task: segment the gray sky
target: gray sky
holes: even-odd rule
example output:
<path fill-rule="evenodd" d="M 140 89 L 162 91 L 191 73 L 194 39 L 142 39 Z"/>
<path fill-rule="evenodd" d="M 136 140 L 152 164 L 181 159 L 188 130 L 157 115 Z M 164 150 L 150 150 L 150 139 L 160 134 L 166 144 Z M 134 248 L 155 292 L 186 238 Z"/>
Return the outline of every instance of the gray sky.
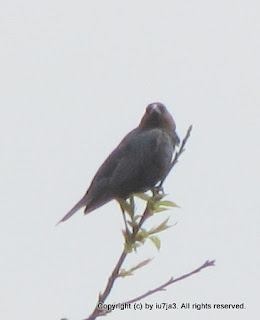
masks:
<path fill-rule="evenodd" d="M 259 283 L 259 146 L 258 142 L 260 113 L 259 84 L 260 29 L 258 1 L 118 1 L 15 1 L 2 2 L 0 11 L 1 31 L 1 92 L 0 137 L 1 203 L 0 247 L 1 253 L 0 292 L 0 315 L 2 319 L 42 320 L 67 318 L 71 320 L 82 319 L 91 312 L 122 249 L 122 218 L 117 204 L 112 202 L 84 217 L 81 211 L 67 222 L 56 227 L 55 225 L 85 192 L 98 167 L 129 130 L 138 125 L 147 104 L 154 101 L 161 101 L 166 105 L 176 121 L 178 134 L 183 137 L 189 125 L 193 124 L 194 128 L 185 153 L 164 184 L 168 197 L 182 207 L 163 214 L 160 219 L 170 216 L 170 223 L 176 225 L 161 235 L 162 247 L 159 253 L 149 242 L 136 254 L 131 254 L 124 267 L 129 267 L 149 257 L 155 257 L 152 262 L 132 277 L 118 281 L 108 302 L 119 302 L 139 295 L 166 281 L 172 276 L 177 277 L 196 268 L 208 259 L 216 259 L 216 266 L 170 287 L 166 291 L 147 298 L 143 303 L 245 303 L 246 310 L 191 310 L 117 311 L 107 317 L 111 319 L 139 319 L 143 317 L 171 319 L 175 316 L 179 319 L 251 319 L 258 313 L 257 302 Z"/>

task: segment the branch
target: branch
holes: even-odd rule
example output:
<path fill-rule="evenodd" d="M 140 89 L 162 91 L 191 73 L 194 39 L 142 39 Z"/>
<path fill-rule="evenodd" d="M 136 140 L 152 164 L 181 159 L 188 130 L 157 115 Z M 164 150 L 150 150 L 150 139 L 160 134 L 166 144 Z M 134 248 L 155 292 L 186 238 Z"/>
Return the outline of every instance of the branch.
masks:
<path fill-rule="evenodd" d="M 213 261 L 207 261 L 202 265 L 196 269 L 175 279 L 172 277 L 170 280 L 156 288 L 151 290 L 144 294 L 130 300 L 123 302 L 120 303 L 121 305 L 134 303 L 143 299 L 155 293 L 162 291 L 164 291 L 166 287 L 191 276 L 199 272 L 208 267 L 216 265 L 215 264 L 215 260 L 211 260 Z M 99 299 L 96 307 L 93 312 L 88 318 L 84 319 L 85 320 L 95 320 L 97 317 L 104 316 L 108 313 L 112 311 L 112 310 L 107 311 L 103 312 L 102 310 L 98 309 L 98 305 L 99 303 L 103 303 L 109 294 L 113 286 L 114 281 L 115 281 L 118 276 L 118 274 L 120 267 L 124 261 L 125 258 L 127 254 L 124 250 L 110 278 L 109 279 L 107 286 L 103 294 L 99 296 Z M 124 257 L 123 259 L 123 255 L 124 253 Z"/>
<path fill-rule="evenodd" d="M 132 230 L 130 231 L 128 230 L 126 217 L 125 214 L 125 209 L 123 203 L 120 204 L 124 217 L 125 225 L 126 229 L 124 234 L 125 238 L 125 246 L 120 256 L 118 261 L 109 278 L 106 286 L 104 292 L 99 294 L 97 303 L 91 315 L 83 320 L 94 320 L 98 317 L 104 316 L 113 310 L 104 310 L 98 307 L 103 304 L 109 295 L 117 278 L 121 277 L 120 270 L 128 254 L 134 249 L 136 249 L 135 244 L 141 241 L 138 237 L 140 237 L 139 231 L 141 232 L 143 224 L 147 218 L 149 218 L 156 211 L 154 207 L 155 203 L 153 202 L 159 202 L 166 195 L 163 193 L 162 186 L 165 179 L 176 163 L 177 163 L 180 156 L 185 150 L 185 146 L 188 139 L 192 130 L 192 126 L 190 126 L 184 138 L 178 151 L 176 151 L 175 155 L 170 167 L 165 176 L 160 183 L 158 187 L 154 188 L 153 192 L 152 203 L 147 199 L 147 204 L 143 214 L 138 223 L 134 216 L 134 211 L 129 213 L 129 210 L 126 210 L 128 213 L 132 221 Z M 207 261 L 201 266 L 193 271 L 175 279 L 171 278 L 170 280 L 158 287 L 142 295 L 123 303 L 128 304 L 138 301 L 147 297 L 157 292 L 165 290 L 166 287 L 176 282 L 184 279 L 191 276 L 196 273 L 200 272 L 201 270 L 210 266 L 214 266 L 214 260 L 211 261 Z M 134 198 L 130 198 L 130 206 L 131 208 L 131 200 Z M 129 244 L 129 247 L 127 251 L 127 244 Z M 129 205 L 125 201 L 125 205 Z M 60 320 L 68 320 L 64 318 Z M 164 230 L 165 228 L 160 230 L 160 231 Z"/>
<path fill-rule="evenodd" d="M 105 315 L 104 311 L 99 309 L 98 306 L 100 303 L 104 303 L 104 302 L 110 293 L 115 281 L 119 276 L 119 272 L 124 261 L 128 253 L 124 250 L 123 250 L 119 259 L 109 279 L 105 289 L 103 293 L 101 294 L 99 294 L 98 300 L 95 308 L 93 312 L 88 318 L 82 320 L 93 320 L 100 316 Z"/>
<path fill-rule="evenodd" d="M 119 276 L 119 272 L 129 252 L 124 249 L 126 248 L 124 248 L 116 265 L 109 279 L 105 289 L 103 293 L 99 295 L 97 303 L 95 308 L 91 315 L 87 318 L 83 319 L 84 320 L 93 320 L 100 316 L 107 315 L 103 311 L 98 308 L 99 304 L 104 302 L 110 293 L 114 284 L 114 283 Z M 141 219 L 137 226 L 133 231 L 131 235 L 132 241 L 135 242 L 135 238 L 143 223 L 145 219 Z M 143 217 L 148 215 L 148 203 L 144 212 Z M 123 212 L 123 208 L 121 206 L 122 210 Z"/>
<path fill-rule="evenodd" d="M 158 187 L 158 188 L 162 188 L 162 186 L 165 180 L 169 173 L 172 169 L 177 163 L 179 158 L 181 155 L 185 150 L 185 146 L 190 136 L 192 129 L 192 125 L 190 125 L 188 129 L 185 137 L 182 141 L 181 145 L 178 151 L 176 151 L 175 156 L 165 176 L 160 183 Z"/>
<path fill-rule="evenodd" d="M 130 304 L 141 300 L 155 293 L 160 291 L 164 291 L 166 287 L 176 282 L 180 281 L 193 275 L 208 267 L 216 265 L 215 264 L 215 260 L 211 260 L 213 261 L 206 261 L 203 265 L 192 271 L 175 279 L 171 278 L 170 280 L 158 287 L 149 291 L 148 292 L 133 299 L 120 303 L 123 304 Z"/>

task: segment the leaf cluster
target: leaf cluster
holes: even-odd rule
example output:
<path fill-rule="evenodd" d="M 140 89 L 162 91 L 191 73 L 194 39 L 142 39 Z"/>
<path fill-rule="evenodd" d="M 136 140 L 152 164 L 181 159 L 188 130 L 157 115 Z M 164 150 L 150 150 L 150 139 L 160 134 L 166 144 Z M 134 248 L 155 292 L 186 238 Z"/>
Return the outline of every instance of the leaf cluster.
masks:
<path fill-rule="evenodd" d="M 125 250 L 129 253 L 141 246 L 147 241 L 145 240 L 150 240 L 155 246 L 159 251 L 161 244 L 158 234 L 163 231 L 169 228 L 168 222 L 169 218 L 166 219 L 158 225 L 152 228 L 148 229 L 143 226 L 144 222 L 151 218 L 155 214 L 163 212 L 167 210 L 171 207 L 178 207 L 174 202 L 162 199 L 166 196 L 165 195 L 162 190 L 157 190 L 155 189 L 150 197 L 147 193 L 139 193 L 131 196 L 129 200 L 121 200 L 120 203 L 124 218 L 125 224 L 125 229 L 123 233 L 125 240 Z M 146 206 L 144 212 L 142 216 L 136 214 L 136 209 L 135 200 L 136 196 L 146 202 Z"/>

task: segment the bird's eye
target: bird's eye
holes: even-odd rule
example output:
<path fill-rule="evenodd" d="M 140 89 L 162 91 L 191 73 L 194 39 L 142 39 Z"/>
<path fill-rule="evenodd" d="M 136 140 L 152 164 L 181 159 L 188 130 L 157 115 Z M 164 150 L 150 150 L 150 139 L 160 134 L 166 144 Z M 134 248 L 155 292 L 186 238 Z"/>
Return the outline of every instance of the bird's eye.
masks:
<path fill-rule="evenodd" d="M 146 111 L 148 112 L 146 113 L 151 113 L 153 108 L 153 105 L 151 104 L 150 103 L 147 107 Z"/>

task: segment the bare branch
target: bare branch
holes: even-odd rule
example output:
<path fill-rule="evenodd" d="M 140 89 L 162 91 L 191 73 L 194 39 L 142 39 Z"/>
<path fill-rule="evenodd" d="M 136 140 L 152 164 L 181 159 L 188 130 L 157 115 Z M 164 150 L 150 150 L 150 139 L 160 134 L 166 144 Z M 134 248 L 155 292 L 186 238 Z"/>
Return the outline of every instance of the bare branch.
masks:
<path fill-rule="evenodd" d="M 177 278 L 176 279 L 172 278 L 170 280 L 158 287 L 149 291 L 148 292 L 133 299 L 120 303 L 123 304 L 130 304 L 141 300 L 155 293 L 160 291 L 164 291 L 166 287 L 176 282 L 180 281 L 193 275 L 208 267 L 216 265 L 215 264 L 215 260 L 211 260 L 213 261 L 206 261 L 203 265 L 192 271 L 191 272 L 181 276 Z"/>
<path fill-rule="evenodd" d="M 178 151 L 176 151 L 175 156 L 167 173 L 160 183 L 158 187 L 159 188 L 161 188 L 165 180 L 169 173 L 172 169 L 177 163 L 179 158 L 181 155 L 185 150 L 185 146 L 190 136 L 192 129 L 192 125 L 190 125 L 184 138 L 182 141 L 181 145 Z"/>
<path fill-rule="evenodd" d="M 105 289 L 103 293 L 99 295 L 97 304 L 93 312 L 88 318 L 84 319 L 85 320 L 93 320 L 100 316 L 107 314 L 105 313 L 97 307 L 100 303 L 104 303 L 104 302 L 110 293 L 115 281 L 119 276 L 119 272 L 122 265 L 128 253 L 124 249 L 109 279 Z"/>

